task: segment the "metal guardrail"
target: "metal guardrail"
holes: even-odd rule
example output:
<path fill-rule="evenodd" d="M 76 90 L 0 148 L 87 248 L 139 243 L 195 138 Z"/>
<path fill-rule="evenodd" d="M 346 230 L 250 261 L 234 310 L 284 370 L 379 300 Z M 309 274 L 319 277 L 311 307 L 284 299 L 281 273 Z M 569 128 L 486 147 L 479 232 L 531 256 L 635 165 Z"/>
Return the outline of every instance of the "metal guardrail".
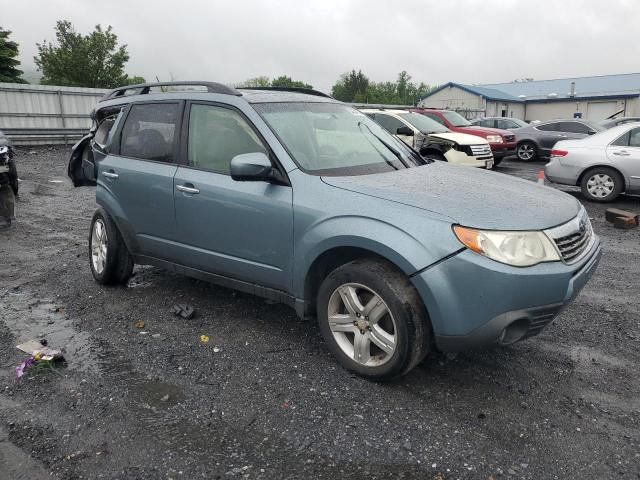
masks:
<path fill-rule="evenodd" d="M 88 133 L 88 129 L 84 128 L 3 128 L 2 130 L 5 135 L 10 138 L 15 145 L 20 145 L 26 142 L 40 141 L 44 143 L 68 144 L 72 144 Z"/>

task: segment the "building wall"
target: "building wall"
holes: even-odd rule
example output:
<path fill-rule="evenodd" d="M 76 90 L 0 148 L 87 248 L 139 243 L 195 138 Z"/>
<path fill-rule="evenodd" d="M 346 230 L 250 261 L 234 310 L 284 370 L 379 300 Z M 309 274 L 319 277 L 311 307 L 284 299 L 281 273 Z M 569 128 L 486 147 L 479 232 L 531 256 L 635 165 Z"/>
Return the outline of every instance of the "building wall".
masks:
<path fill-rule="evenodd" d="M 532 103 L 527 101 L 525 121 L 539 120 L 542 121 L 563 118 L 573 118 L 575 112 L 582 112 L 582 118 L 595 121 L 602 120 L 612 114 L 625 108 L 625 99 L 610 99 L 601 101 L 591 100 L 538 102 Z M 626 116 L 636 115 L 640 106 L 637 98 L 626 101 Z"/>
<path fill-rule="evenodd" d="M 473 94 L 454 86 L 450 86 L 422 100 L 418 105 L 426 108 L 439 108 L 455 110 L 461 110 L 484 111 L 486 107 L 484 99 L 480 95 Z"/>
<path fill-rule="evenodd" d="M 506 102 L 486 101 L 486 112 L 485 116 L 490 117 L 502 117 L 502 111 L 505 110 L 506 112 L 506 117 L 518 118 L 524 120 L 525 112 L 525 107 L 523 103 L 510 103 Z"/>

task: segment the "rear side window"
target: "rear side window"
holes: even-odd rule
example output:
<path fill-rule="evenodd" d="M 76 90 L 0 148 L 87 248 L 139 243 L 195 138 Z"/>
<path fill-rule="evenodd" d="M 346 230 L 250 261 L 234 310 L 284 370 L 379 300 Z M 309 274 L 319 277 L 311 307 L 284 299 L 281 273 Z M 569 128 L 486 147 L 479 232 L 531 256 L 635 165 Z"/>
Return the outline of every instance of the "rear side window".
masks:
<path fill-rule="evenodd" d="M 559 128 L 559 122 L 553 122 L 555 123 L 550 123 L 536 126 L 535 128 L 538 130 L 545 131 L 560 131 Z"/>
<path fill-rule="evenodd" d="M 174 155 L 175 133 L 178 114 L 178 103 L 159 103 L 155 104 L 133 104 L 123 127 L 121 141 L 121 156 L 164 162 L 174 162 Z"/>
<path fill-rule="evenodd" d="M 382 114 L 375 114 L 375 121 L 386 130 L 392 134 L 397 134 L 397 129 L 405 126 L 404 123 L 397 119 L 388 115 Z"/>
<path fill-rule="evenodd" d="M 193 104 L 191 108 L 189 117 L 188 160 L 190 166 L 226 174 L 230 173 L 230 163 L 233 157 L 247 153 L 268 153 L 257 134 L 240 114 L 231 109 L 215 106 Z"/>
<path fill-rule="evenodd" d="M 640 147 L 640 128 L 635 128 L 624 134 L 614 141 L 611 145 L 619 146 L 623 146 Z"/>
<path fill-rule="evenodd" d="M 582 123 L 578 122 L 558 122 L 558 131 L 570 133 L 588 134 L 590 130 L 588 126 Z"/>

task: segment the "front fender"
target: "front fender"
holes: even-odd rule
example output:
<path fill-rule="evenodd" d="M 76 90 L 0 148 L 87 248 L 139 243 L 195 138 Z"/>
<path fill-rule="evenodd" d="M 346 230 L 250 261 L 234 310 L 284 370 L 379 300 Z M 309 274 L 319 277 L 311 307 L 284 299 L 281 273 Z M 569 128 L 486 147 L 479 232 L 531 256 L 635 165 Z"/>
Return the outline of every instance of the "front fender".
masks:
<path fill-rule="evenodd" d="M 439 260 L 450 253 L 435 241 L 431 243 L 427 238 L 422 241 L 394 225 L 378 219 L 361 216 L 345 215 L 322 220 L 309 227 L 298 240 L 295 254 L 293 292 L 296 297 L 303 298 L 306 275 L 316 259 L 326 252 L 336 248 L 353 247 L 370 251 L 390 261 L 409 276 Z"/>

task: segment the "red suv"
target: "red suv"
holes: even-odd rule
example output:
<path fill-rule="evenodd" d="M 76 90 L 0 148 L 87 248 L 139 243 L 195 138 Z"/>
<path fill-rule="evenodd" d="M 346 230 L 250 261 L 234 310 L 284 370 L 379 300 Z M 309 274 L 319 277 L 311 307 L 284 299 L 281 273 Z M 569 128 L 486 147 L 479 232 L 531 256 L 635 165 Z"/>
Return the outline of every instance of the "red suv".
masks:
<path fill-rule="evenodd" d="M 516 151 L 516 138 L 512 131 L 472 125 L 463 117 L 455 111 L 432 109 L 415 108 L 410 110 L 415 112 L 420 113 L 436 121 L 445 126 L 452 131 L 462 133 L 483 137 L 487 140 L 492 150 L 494 158 L 494 164 L 498 165 L 506 156 L 515 155 Z"/>

